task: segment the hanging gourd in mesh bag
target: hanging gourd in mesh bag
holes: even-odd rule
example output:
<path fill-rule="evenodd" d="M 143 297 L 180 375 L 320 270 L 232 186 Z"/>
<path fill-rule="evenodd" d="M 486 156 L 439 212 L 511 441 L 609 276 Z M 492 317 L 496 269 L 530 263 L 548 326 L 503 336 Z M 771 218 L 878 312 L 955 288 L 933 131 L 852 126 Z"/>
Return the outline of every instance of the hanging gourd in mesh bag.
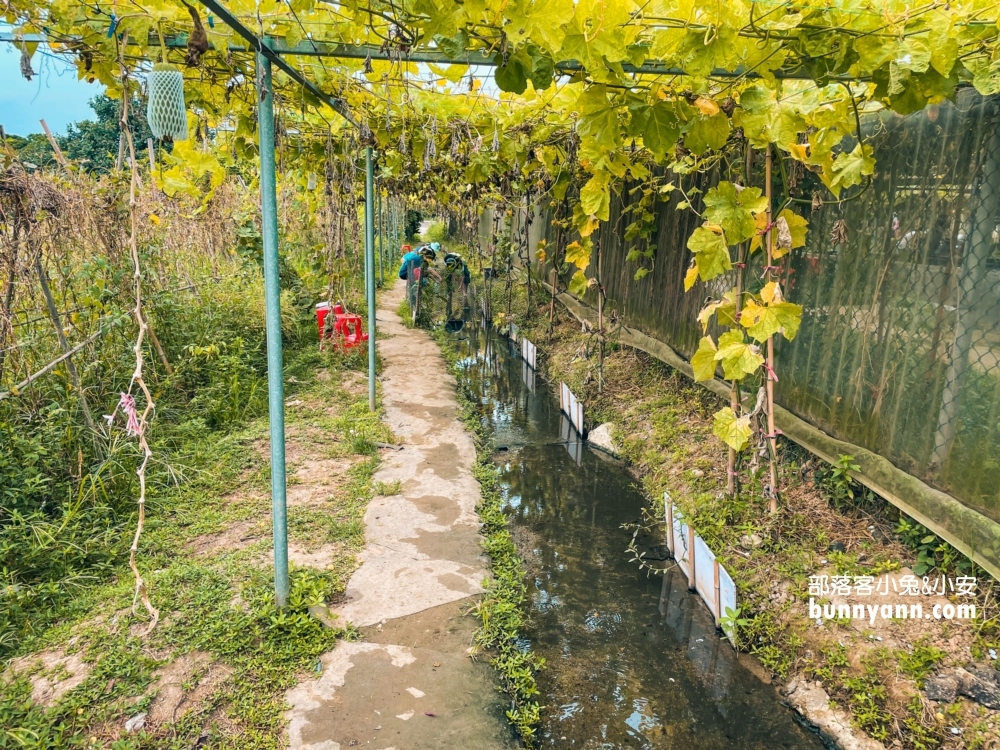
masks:
<path fill-rule="evenodd" d="M 162 53 L 161 63 L 155 63 L 148 77 L 148 95 L 147 118 L 151 132 L 156 138 L 169 139 L 173 141 L 179 141 L 187 139 L 187 118 L 184 99 L 183 74 L 178 68 L 167 62 L 166 47 L 160 30 L 160 38 Z"/>

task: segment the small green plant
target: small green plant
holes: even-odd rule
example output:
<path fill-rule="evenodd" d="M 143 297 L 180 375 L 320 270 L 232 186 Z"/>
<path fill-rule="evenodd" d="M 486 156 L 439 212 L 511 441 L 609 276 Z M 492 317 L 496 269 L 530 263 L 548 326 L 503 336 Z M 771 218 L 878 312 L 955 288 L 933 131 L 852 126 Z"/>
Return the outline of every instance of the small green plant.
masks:
<path fill-rule="evenodd" d="M 908 651 L 899 651 L 896 655 L 900 670 L 906 675 L 915 681 L 918 687 L 922 689 L 924 680 L 946 656 L 946 652 L 926 643 L 917 643 Z"/>
<path fill-rule="evenodd" d="M 966 556 L 922 525 L 905 516 L 901 516 L 898 524 L 895 530 L 902 542 L 916 553 L 917 561 L 912 571 L 920 577 L 934 570 L 939 570 L 945 573 L 955 572 L 968 573 L 973 571 L 974 565 Z"/>
<path fill-rule="evenodd" d="M 852 473 L 860 471 L 861 466 L 855 463 L 852 455 L 841 454 L 837 461 L 824 470 L 817 470 L 816 475 L 817 484 L 821 487 L 832 504 L 839 510 L 843 510 L 855 504 L 856 500 L 864 491 L 854 479 Z"/>
<path fill-rule="evenodd" d="M 430 223 L 426 231 L 421 234 L 421 239 L 425 242 L 444 242 L 448 237 L 448 226 L 446 222 L 440 221 L 435 221 Z"/>
<path fill-rule="evenodd" d="M 740 640 L 739 639 L 740 629 L 747 627 L 751 624 L 751 620 L 742 617 L 743 608 L 738 605 L 735 609 L 728 607 L 725 609 L 725 613 L 720 619 L 720 625 L 723 631 L 731 634 L 734 648 L 739 652 L 740 646 Z"/>
<path fill-rule="evenodd" d="M 395 480 L 391 482 L 376 481 L 373 485 L 373 488 L 376 495 L 385 496 L 391 496 L 400 494 L 402 490 L 402 482 L 399 480 Z"/>
<path fill-rule="evenodd" d="M 892 736 L 895 719 L 885 706 L 888 698 L 887 690 L 880 677 L 874 664 L 866 663 L 862 674 L 844 678 L 843 687 L 847 690 L 849 703 L 855 723 L 876 740 L 884 742 Z"/>

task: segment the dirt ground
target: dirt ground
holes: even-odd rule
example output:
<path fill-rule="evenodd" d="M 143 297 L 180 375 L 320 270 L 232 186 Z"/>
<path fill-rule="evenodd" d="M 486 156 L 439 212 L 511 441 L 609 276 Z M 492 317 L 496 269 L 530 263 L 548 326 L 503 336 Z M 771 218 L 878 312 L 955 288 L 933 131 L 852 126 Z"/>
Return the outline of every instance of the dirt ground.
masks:
<path fill-rule="evenodd" d="M 330 750 L 358 746 L 390 750 L 418 750 L 436 748 L 505 748 L 514 746 L 487 666 L 473 661 L 468 654 L 475 622 L 467 613 L 487 573 L 478 531 L 479 486 L 471 472 L 475 456 L 474 442 L 459 421 L 455 385 L 436 346 L 425 331 L 405 328 L 395 312 L 405 290 L 399 286 L 382 296 L 378 314 L 381 356 L 384 364 L 381 386 L 386 420 L 401 443 L 401 450 L 383 450 L 382 465 L 373 479 L 382 486 L 398 488 L 397 494 L 377 497 L 369 505 L 364 518 L 366 544 L 359 556 L 361 564 L 349 580 L 343 601 L 333 608 L 333 616 L 362 628 L 361 642 L 341 642 L 321 659 L 321 674 L 292 688 L 287 695 L 291 750 Z"/>

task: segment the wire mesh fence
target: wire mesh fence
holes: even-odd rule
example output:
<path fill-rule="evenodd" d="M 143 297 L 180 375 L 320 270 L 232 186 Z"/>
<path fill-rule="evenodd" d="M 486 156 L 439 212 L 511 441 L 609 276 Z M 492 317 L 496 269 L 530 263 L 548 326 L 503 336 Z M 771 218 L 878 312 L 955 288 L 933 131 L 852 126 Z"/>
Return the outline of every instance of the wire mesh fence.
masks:
<path fill-rule="evenodd" d="M 777 345 L 777 402 L 834 437 L 883 455 L 899 468 L 948 493 L 994 521 L 1000 522 L 1000 281 L 1000 133 L 1000 107 L 995 99 L 984 99 L 971 90 L 961 90 L 954 103 L 944 103 L 904 117 L 886 113 L 867 117 L 863 127 L 865 140 L 874 147 L 878 168 L 869 185 L 846 203 L 821 205 L 811 200 L 812 191 L 823 192 L 815 174 L 792 166 L 785 178 L 793 196 L 801 196 L 793 208 L 811 220 L 807 244 L 780 262 L 786 298 L 805 308 L 798 337 Z M 700 221 L 691 211 L 676 211 L 680 191 L 656 209 L 655 253 L 649 275 L 635 281 L 636 264 L 626 259 L 631 251 L 645 249 L 643 239 L 624 240 L 632 198 L 626 190 L 597 234 L 607 305 L 626 324 L 663 341 L 690 358 L 702 333 L 696 318 L 708 295 L 719 297 L 735 280 L 723 276 L 686 294 L 681 283 L 691 259 L 685 241 Z M 685 187 L 710 188 L 720 176 L 711 174 L 685 179 Z M 763 263 L 757 259 L 746 268 L 744 283 L 759 285 Z M 764 184 L 758 163 L 752 184 Z"/>

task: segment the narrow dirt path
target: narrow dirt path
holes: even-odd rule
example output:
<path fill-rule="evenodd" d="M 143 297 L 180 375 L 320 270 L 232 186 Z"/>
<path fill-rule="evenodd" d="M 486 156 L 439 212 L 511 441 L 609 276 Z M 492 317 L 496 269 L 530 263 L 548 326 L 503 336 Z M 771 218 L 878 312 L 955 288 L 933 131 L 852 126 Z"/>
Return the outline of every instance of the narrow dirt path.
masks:
<path fill-rule="evenodd" d="M 382 381 L 386 417 L 394 433 L 404 440 L 403 450 L 386 452 L 374 480 L 399 485 L 399 494 L 374 498 L 365 514 L 366 545 L 360 556 L 361 565 L 349 581 L 344 600 L 334 611 L 340 619 L 362 628 L 363 642 L 343 642 L 321 658 L 322 674 L 288 691 L 291 750 L 331 750 L 359 746 L 390 750 L 482 748 L 488 750 L 514 747 L 488 668 L 467 656 L 475 623 L 466 613 L 487 572 L 475 509 L 481 495 L 471 471 L 476 454 L 472 438 L 459 422 L 455 383 L 427 332 L 405 328 L 396 312 L 405 290 L 402 284 L 382 296 L 377 319 L 386 336 L 378 345 L 385 364 Z"/>

